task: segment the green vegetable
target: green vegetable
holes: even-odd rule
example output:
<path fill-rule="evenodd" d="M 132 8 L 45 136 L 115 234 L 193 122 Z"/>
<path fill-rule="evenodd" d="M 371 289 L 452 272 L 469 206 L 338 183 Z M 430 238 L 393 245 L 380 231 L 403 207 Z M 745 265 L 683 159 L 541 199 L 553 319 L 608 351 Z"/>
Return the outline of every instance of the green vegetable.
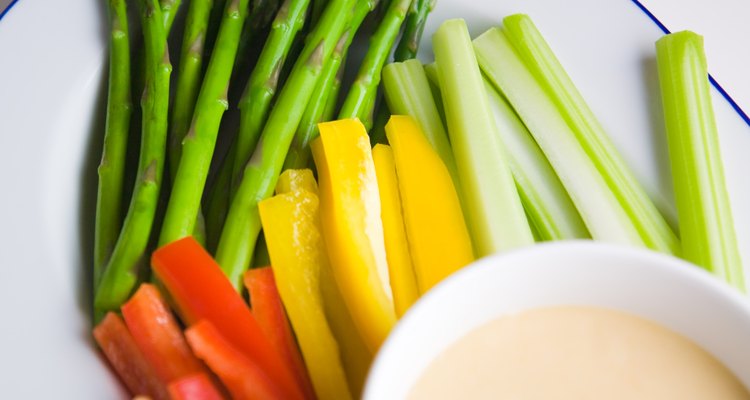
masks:
<path fill-rule="evenodd" d="M 485 79 L 485 86 L 501 139 L 507 152 L 510 167 L 520 196 L 530 222 L 535 228 L 540 240 L 558 240 L 590 238 L 588 231 L 573 203 L 552 167 L 528 130 L 510 105 L 495 89 L 490 82 Z"/>
<path fill-rule="evenodd" d="M 232 178 L 233 186 L 239 185 L 240 177 L 257 144 L 263 125 L 266 121 L 271 102 L 275 95 L 281 70 L 295 37 L 304 24 L 305 16 L 310 0 L 286 0 L 279 11 L 273 23 L 271 32 L 265 44 L 258 61 L 249 79 L 240 103 L 240 127 L 235 148 L 236 154 L 234 158 Z"/>
<path fill-rule="evenodd" d="M 712 107 L 706 62 L 703 46 L 703 38 L 695 33 L 686 31 L 667 35 L 656 42 L 658 70 L 664 110 L 668 143 L 682 243 L 682 254 L 684 258 L 707 269 L 741 291 L 745 292 L 745 280 L 734 228 L 729 198 L 726 187 L 719 144 L 719 139 Z"/>
<path fill-rule="evenodd" d="M 93 278 L 95 292 L 116 243 L 122 222 L 121 207 L 127 143 L 132 110 L 130 64 L 129 34 L 126 5 L 125 0 L 109 0 L 110 24 L 110 50 L 108 99 L 102 156 L 98 171 L 99 178 L 97 195 Z"/>
<path fill-rule="evenodd" d="M 285 161 L 284 169 L 295 168 L 306 168 L 310 165 L 311 151 L 309 145 L 319 134 L 317 124 L 331 118 L 324 118 L 324 114 L 331 112 L 330 106 L 336 102 L 331 98 L 332 94 L 337 97 L 336 81 L 340 85 L 341 74 L 342 70 L 341 66 L 356 33 L 368 13 L 374 9 L 377 2 L 360 0 L 355 6 L 347 23 L 347 27 L 336 45 L 330 59 L 326 61 L 322 72 L 301 120 Z"/>
<path fill-rule="evenodd" d="M 306 44 L 278 98 L 274 107 L 271 111 L 257 147 L 244 170 L 243 177 L 232 202 L 217 250 L 216 259 L 235 287 L 239 288 L 242 275 L 250 264 L 256 240 L 261 227 L 257 203 L 272 194 L 292 139 L 322 70 L 323 64 L 330 56 L 345 27 L 346 17 L 355 0 L 330 0 L 319 22 L 308 36 Z"/>
<path fill-rule="evenodd" d="M 200 203 L 213 153 L 221 119 L 228 106 L 228 102 L 226 96 L 243 23 L 247 14 L 248 0 L 231 0 L 227 4 L 215 45 L 196 104 L 191 127 L 184 139 L 182 153 L 169 200 L 159 242 L 165 244 L 189 235 L 193 232 L 200 207 Z"/>
<path fill-rule="evenodd" d="M 507 162 L 506 150 L 502 146 L 488 102 L 483 81 L 465 22 L 454 18 L 443 23 L 433 37 L 433 44 L 448 125 L 448 130 L 457 166 L 464 209 L 477 256 L 481 257 L 501 251 L 532 244 L 534 240 Z"/>
<path fill-rule="evenodd" d="M 644 242 L 634 224 L 596 165 L 589 157 L 551 98 L 547 94 L 545 90 L 526 67 L 508 39 L 500 29 L 493 28 L 474 40 L 478 61 L 488 79 L 501 91 L 533 136 L 541 150 L 549 161 L 576 207 L 593 238 L 599 240 L 632 245 L 643 246 Z"/>
<path fill-rule="evenodd" d="M 204 49 L 207 27 L 213 0 L 191 0 L 189 6 L 186 19 L 181 51 L 180 62 L 176 72 L 177 78 L 169 132 L 169 160 L 170 174 L 173 181 L 176 175 L 182 150 L 182 142 L 190 127 L 192 116 L 202 77 L 202 69 Z"/>
<path fill-rule="evenodd" d="M 166 36 L 169 36 L 173 22 L 181 4 L 181 0 L 160 0 L 160 8 L 161 10 L 164 29 Z"/>
<path fill-rule="evenodd" d="M 404 61 L 415 58 L 418 50 L 427 17 L 435 6 L 436 0 L 413 0 L 405 23 L 404 31 L 393 56 L 397 62 Z"/>
<path fill-rule="evenodd" d="M 115 310 L 128 298 L 137 281 L 139 264 L 144 258 L 156 211 L 162 179 L 165 156 L 169 94 L 169 81 L 172 68 L 169 60 L 166 37 L 163 25 L 161 12 L 157 0 L 141 0 L 141 17 L 144 34 L 145 54 L 145 87 L 141 102 L 143 116 L 141 145 L 137 177 L 129 209 L 120 234 L 95 296 L 94 308 L 98 315 L 104 315 L 106 311 Z"/>
<path fill-rule="evenodd" d="M 109 5 L 110 23 L 110 54 L 107 110 L 102 155 L 98 170 L 99 179 L 97 196 L 93 280 L 96 288 L 116 242 L 122 221 L 121 205 L 125 164 L 125 154 L 132 110 L 129 41 L 129 34 L 126 5 L 124 0 L 111 0 Z"/>
<path fill-rule="evenodd" d="M 544 39 L 527 15 L 513 15 L 503 19 L 504 33 L 525 65 L 540 84 L 570 127 L 581 146 L 600 172 L 609 187 L 633 223 L 646 246 L 655 250 L 678 254 L 680 245 L 679 240 L 620 156 L 609 138 Z"/>
<path fill-rule="evenodd" d="M 380 82 L 382 69 L 397 37 L 412 0 L 393 0 L 389 6 L 380 24 L 370 40 L 369 46 L 356 77 L 345 99 L 339 114 L 339 119 L 358 117 L 368 130 L 371 128 L 377 90 Z"/>

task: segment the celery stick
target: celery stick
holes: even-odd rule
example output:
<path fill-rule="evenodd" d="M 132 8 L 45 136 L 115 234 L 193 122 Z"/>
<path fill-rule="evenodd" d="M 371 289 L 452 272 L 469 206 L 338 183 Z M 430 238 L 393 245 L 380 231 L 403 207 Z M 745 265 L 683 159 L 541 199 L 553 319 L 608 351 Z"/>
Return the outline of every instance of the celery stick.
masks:
<path fill-rule="evenodd" d="M 703 38 L 695 33 L 685 31 L 665 36 L 656 43 L 658 69 L 664 110 L 668 143 L 682 243 L 682 254 L 684 258 L 711 271 L 741 291 L 745 292 L 745 282 L 724 175 L 717 130 L 712 107 L 706 62 L 703 46 Z"/>
<path fill-rule="evenodd" d="M 433 61 L 433 63 L 424 65 L 424 70 L 427 77 L 434 101 L 437 107 L 443 126 L 447 125 L 445 117 L 442 95 L 440 92 L 438 79 L 437 72 L 437 66 Z"/>
<path fill-rule="evenodd" d="M 508 39 L 500 29 L 492 28 L 474 40 L 478 61 L 489 80 L 498 88 L 513 107 L 532 135 L 554 169 L 579 212 L 590 233 L 594 239 L 617 243 L 641 246 L 645 245 L 635 225 L 610 188 L 594 162 L 590 159 L 552 100 L 524 64 Z M 438 64 L 440 74 L 443 67 Z"/>
<path fill-rule="evenodd" d="M 459 18 L 443 22 L 433 37 L 433 44 L 448 125 L 448 130 L 458 170 L 464 210 L 478 257 L 531 244 L 534 240 L 507 162 L 507 157 L 500 141 L 484 89 L 482 78 L 465 22 Z"/>
<path fill-rule="evenodd" d="M 599 122 L 546 42 L 529 17 L 518 13 L 503 19 L 504 33 L 534 77 L 540 84 L 570 127 L 586 153 L 595 165 L 635 226 L 647 247 L 667 253 L 680 253 L 680 244 L 677 237 L 634 176 L 614 146 Z"/>
<path fill-rule="evenodd" d="M 508 151 L 509 164 L 527 215 L 541 240 L 557 240 L 590 238 L 588 231 L 573 203 L 552 167 L 528 130 L 508 103 L 495 89 L 490 82 L 485 79 L 489 102 L 494 114 L 501 140 Z"/>
<path fill-rule="evenodd" d="M 418 60 L 412 59 L 405 62 L 388 64 L 384 69 L 382 78 L 386 101 L 392 115 L 409 115 L 417 121 L 432 147 L 438 154 L 446 166 L 456 187 L 459 183 L 456 162 L 441 119 L 422 65 Z"/>

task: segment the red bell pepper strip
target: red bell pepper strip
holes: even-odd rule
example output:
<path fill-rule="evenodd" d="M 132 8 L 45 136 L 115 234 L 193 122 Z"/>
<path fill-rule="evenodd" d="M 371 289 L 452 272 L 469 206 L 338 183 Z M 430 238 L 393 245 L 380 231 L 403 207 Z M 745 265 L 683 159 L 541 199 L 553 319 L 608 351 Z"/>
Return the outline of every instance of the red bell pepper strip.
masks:
<path fill-rule="evenodd" d="M 224 396 L 217 390 L 210 378 L 205 373 L 196 373 L 198 374 L 189 375 L 171 382 L 167 388 L 170 396 L 172 400 L 223 400 Z"/>
<path fill-rule="evenodd" d="M 121 309 L 124 320 L 136 343 L 146 358 L 154 368 L 158 377 L 166 384 L 189 375 L 206 372 L 205 368 L 192 353 L 180 329 L 169 308 L 156 287 L 150 284 L 142 284 L 133 297 L 123 305 Z"/>
<path fill-rule="evenodd" d="M 272 381 L 260 365 L 245 356 L 242 352 L 235 348 L 229 340 L 223 337 L 209 320 L 202 320 L 188 329 L 185 333 L 188 341 L 193 350 L 198 357 L 204 360 L 209 367 L 219 378 L 230 393 L 233 399 L 239 400 L 250 399 L 287 399 L 281 388 Z"/>
<path fill-rule="evenodd" d="M 144 395 L 156 400 L 169 399 L 166 388 L 159 379 L 154 370 L 138 347 L 122 319 L 116 314 L 109 312 L 99 324 L 93 329 L 93 335 L 104 354 L 120 378 L 132 395 L 136 396 Z"/>
<path fill-rule="evenodd" d="M 249 293 L 252 312 L 277 353 L 281 354 L 284 359 L 293 370 L 300 386 L 303 390 L 306 398 L 310 399 L 315 398 L 315 393 L 297 343 L 293 334 L 280 296 L 275 281 L 273 270 L 269 267 L 248 270 L 243 277 L 243 282 Z"/>
<path fill-rule="evenodd" d="M 280 354 L 276 353 L 244 300 L 221 270 L 219 266 L 197 241 L 190 236 L 160 247 L 152 256 L 152 266 L 158 278 L 166 288 L 171 296 L 182 319 L 190 326 L 201 320 L 209 321 L 231 345 L 259 366 L 277 386 L 283 390 L 286 399 L 302 399 L 303 395 L 291 369 L 284 362 Z"/>

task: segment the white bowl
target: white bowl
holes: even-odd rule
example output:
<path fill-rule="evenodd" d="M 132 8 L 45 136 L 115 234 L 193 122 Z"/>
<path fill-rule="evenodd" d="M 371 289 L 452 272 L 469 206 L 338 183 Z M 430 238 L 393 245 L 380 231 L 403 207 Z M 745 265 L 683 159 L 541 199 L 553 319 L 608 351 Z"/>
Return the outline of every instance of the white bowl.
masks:
<path fill-rule="evenodd" d="M 381 349 L 370 372 L 365 390 L 364 399 L 402 399 L 406 397 L 427 366 L 453 343 L 474 329 L 503 315 L 545 306 L 568 305 L 596 306 L 620 310 L 654 321 L 694 341 L 726 365 L 746 387 L 750 387 L 750 307 L 746 299 L 736 291 L 698 267 L 675 258 L 644 250 L 581 241 L 541 245 L 481 260 L 448 278 L 418 301 L 397 325 Z"/>

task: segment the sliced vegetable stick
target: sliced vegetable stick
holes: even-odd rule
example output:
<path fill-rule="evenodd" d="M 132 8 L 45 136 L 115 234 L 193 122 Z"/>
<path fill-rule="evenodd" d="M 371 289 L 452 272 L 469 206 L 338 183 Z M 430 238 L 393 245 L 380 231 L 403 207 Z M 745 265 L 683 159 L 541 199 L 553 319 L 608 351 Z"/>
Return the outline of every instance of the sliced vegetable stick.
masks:
<path fill-rule="evenodd" d="M 457 164 L 464 210 L 477 256 L 483 256 L 532 244 L 534 240 L 507 162 L 507 157 L 499 139 L 484 89 L 483 82 L 465 22 L 454 18 L 443 23 L 433 37 L 433 44 L 448 126 L 448 132 Z"/>
<path fill-rule="evenodd" d="M 745 291 L 745 280 L 724 176 L 719 144 L 719 139 L 712 107 L 702 36 L 688 31 L 666 35 L 656 43 L 657 60 L 665 117 L 667 135 L 681 236 L 683 257 L 711 271 L 741 291 Z"/>
<path fill-rule="evenodd" d="M 283 361 L 280 355 L 274 352 L 268 340 L 255 319 L 247 305 L 217 264 L 205 250 L 190 236 L 160 247 L 152 256 L 152 264 L 154 271 L 173 299 L 182 318 L 187 324 L 194 324 L 201 320 L 207 320 L 239 351 L 258 364 L 288 398 L 303 398 L 302 393 L 291 370 Z"/>
<path fill-rule="evenodd" d="M 395 163 L 391 146 L 379 144 L 373 148 L 373 157 L 377 176 L 382 209 L 381 218 L 383 222 L 386 251 L 388 261 L 390 282 L 393 293 L 395 309 L 398 317 L 402 316 L 420 296 L 407 240 L 402 209 L 402 203 L 400 195 Z"/>
<path fill-rule="evenodd" d="M 588 156 L 555 105 L 521 60 L 501 30 L 494 28 L 489 30 L 474 40 L 478 60 L 487 77 L 504 95 L 532 134 L 557 174 L 580 214 L 589 231 L 594 239 L 617 243 L 641 246 L 645 245 L 635 226 L 600 172 Z"/>
<path fill-rule="evenodd" d="M 291 328 L 275 282 L 273 270 L 269 267 L 250 269 L 244 274 L 243 281 L 249 293 L 253 313 L 277 353 L 281 355 L 288 365 L 292 368 L 299 385 L 303 390 L 306 398 L 311 399 L 315 397 L 314 391 L 294 335 Z"/>
<path fill-rule="evenodd" d="M 646 246 L 655 250 L 670 253 L 679 253 L 679 240 L 630 170 L 614 146 L 609 137 L 536 27 L 528 16 L 521 14 L 506 17 L 503 21 L 503 30 L 507 38 L 526 67 L 540 84 L 567 123 L 583 149 L 594 164 L 637 230 Z"/>
<path fill-rule="evenodd" d="M 210 378 L 204 373 L 198 373 L 181 378 L 170 383 L 167 388 L 170 396 L 172 400 L 221 400 L 225 398 L 214 385 Z"/>
<path fill-rule="evenodd" d="M 330 329 L 338 343 L 344 370 L 348 381 L 351 394 L 357 398 L 361 395 L 364 384 L 373 356 L 364 343 L 356 328 L 350 313 L 346 306 L 337 284 L 334 279 L 329 260 L 322 238 L 320 223 L 319 212 L 315 212 L 315 224 L 310 233 L 310 238 L 318 237 L 318 242 L 312 245 L 309 249 L 320 249 L 320 288 L 322 296 L 322 300 Z M 276 188 L 276 194 L 292 193 L 301 190 L 318 195 L 318 187 L 311 170 L 286 170 L 281 176 Z M 280 183 L 288 179 L 291 184 Z"/>
<path fill-rule="evenodd" d="M 202 320 L 186 330 L 185 334 L 190 345 L 197 356 L 204 360 L 211 370 L 219 377 L 234 399 L 283 399 L 288 398 L 278 385 L 273 382 L 262 367 L 254 359 L 249 359 L 226 338 L 207 320 Z"/>
<path fill-rule="evenodd" d="M 456 191 L 447 169 L 436 152 L 432 148 L 414 119 L 407 116 L 392 116 L 385 128 L 388 139 L 392 146 L 402 203 L 408 244 L 420 293 L 424 293 L 445 278 L 474 260 L 472 245 Z"/>
<path fill-rule="evenodd" d="M 509 163 L 521 198 L 530 221 L 542 240 L 558 240 L 591 238 L 576 208 L 552 167 L 528 130 L 513 109 L 486 78 L 485 85 L 501 139 L 508 150 Z"/>
<path fill-rule="evenodd" d="M 138 347 L 121 318 L 110 311 L 93 330 L 93 335 L 104 354 L 132 396 L 145 395 L 157 400 L 169 398 L 165 387 L 160 381 L 154 370 Z"/>
<path fill-rule="evenodd" d="M 206 372 L 204 367 L 191 351 L 174 317 L 156 287 L 150 284 L 142 284 L 133 297 L 122 306 L 121 310 L 127 326 L 138 346 L 155 370 L 162 382 L 166 384 L 174 380 L 190 375 Z"/>
<path fill-rule="evenodd" d="M 368 135 L 363 125 L 355 118 L 319 124 L 320 137 L 313 142 L 313 154 L 319 175 L 321 214 L 321 224 L 334 276 L 357 327 L 371 352 L 375 353 L 395 323 L 395 313 L 390 286 L 382 223 L 380 217 L 381 210 L 375 171 Z"/>
<path fill-rule="evenodd" d="M 320 271 L 322 264 L 327 263 L 318 225 L 318 197 L 312 192 L 301 190 L 300 191 L 280 194 L 259 203 L 260 214 L 274 272 L 277 278 L 279 293 L 289 314 L 290 320 L 295 331 L 316 392 L 319 398 L 346 399 L 352 398 L 341 362 L 341 356 L 339 348 L 327 322 L 320 286 Z"/>

